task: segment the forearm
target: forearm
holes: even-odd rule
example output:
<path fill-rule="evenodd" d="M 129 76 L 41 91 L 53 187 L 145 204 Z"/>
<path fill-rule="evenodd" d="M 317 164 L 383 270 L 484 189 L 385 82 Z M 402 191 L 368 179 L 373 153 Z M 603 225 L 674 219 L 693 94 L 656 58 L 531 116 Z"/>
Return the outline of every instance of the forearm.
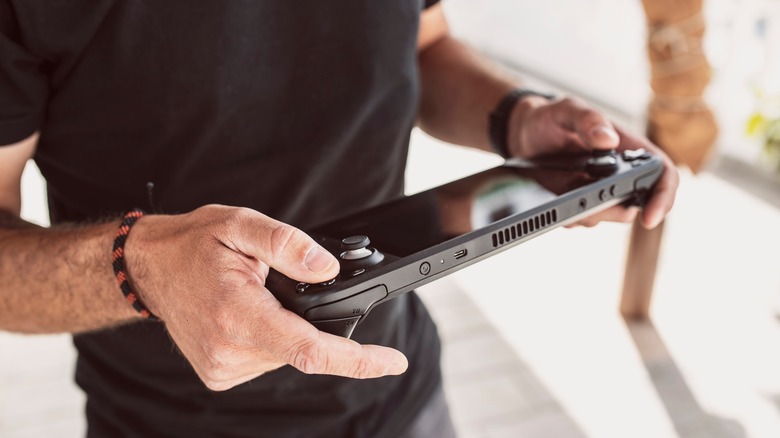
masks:
<path fill-rule="evenodd" d="M 491 151 L 488 133 L 488 115 L 496 106 L 502 97 L 518 85 L 519 81 L 513 78 L 451 36 L 446 35 L 420 53 L 419 60 L 422 89 L 419 124 L 428 133 L 442 140 L 457 144 L 469 146 Z"/>
<path fill-rule="evenodd" d="M 111 262 L 111 249 L 118 222 L 113 222 L 81 227 L 69 226 L 42 228 L 26 222 L 11 213 L 0 210 L 0 329 L 29 333 L 81 332 L 118 324 L 139 317 L 123 299 L 114 277 Z"/>

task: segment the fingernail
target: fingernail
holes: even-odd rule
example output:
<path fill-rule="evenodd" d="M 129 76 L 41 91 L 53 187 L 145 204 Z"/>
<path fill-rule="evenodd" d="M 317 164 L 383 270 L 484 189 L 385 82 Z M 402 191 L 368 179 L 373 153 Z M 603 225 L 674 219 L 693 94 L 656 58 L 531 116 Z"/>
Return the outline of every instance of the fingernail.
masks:
<path fill-rule="evenodd" d="M 323 249 L 315 245 L 307 254 L 304 262 L 307 268 L 311 271 L 316 273 L 324 271 L 331 266 L 334 261 L 334 257 L 329 253 Z"/>
<path fill-rule="evenodd" d="M 619 142 L 619 136 L 615 130 L 611 127 L 604 124 L 600 124 L 591 129 L 590 134 L 592 138 L 602 141 L 606 141 Z"/>

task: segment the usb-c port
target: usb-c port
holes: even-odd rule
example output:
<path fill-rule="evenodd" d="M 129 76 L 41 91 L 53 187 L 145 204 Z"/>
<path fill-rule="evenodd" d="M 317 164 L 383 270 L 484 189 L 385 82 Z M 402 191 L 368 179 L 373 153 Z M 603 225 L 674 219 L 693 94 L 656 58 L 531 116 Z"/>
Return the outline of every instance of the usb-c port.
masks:
<path fill-rule="evenodd" d="M 466 249 L 462 249 L 454 253 L 454 257 L 455 259 L 459 259 L 464 257 L 467 255 L 467 251 Z"/>

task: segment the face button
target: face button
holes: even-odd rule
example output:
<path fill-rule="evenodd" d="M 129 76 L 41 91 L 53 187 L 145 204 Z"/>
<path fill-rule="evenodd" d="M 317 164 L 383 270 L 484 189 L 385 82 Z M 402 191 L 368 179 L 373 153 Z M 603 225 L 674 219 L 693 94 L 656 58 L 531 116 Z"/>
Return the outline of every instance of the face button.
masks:
<path fill-rule="evenodd" d="M 609 166 L 613 166 L 617 164 L 617 160 L 614 156 L 610 155 L 603 155 L 601 156 L 595 156 L 589 159 L 587 163 L 590 166 L 603 166 L 607 167 Z"/>
<path fill-rule="evenodd" d="M 320 283 L 320 286 L 329 286 L 335 283 L 336 279 L 334 278 L 325 282 Z"/>
<path fill-rule="evenodd" d="M 301 293 L 305 292 L 308 288 L 310 286 L 308 283 L 300 282 L 296 285 L 296 292 Z"/>
<path fill-rule="evenodd" d="M 650 154 L 643 148 L 639 148 L 641 149 L 623 151 L 622 155 L 624 160 L 629 162 L 637 160 L 641 160 L 650 158 Z"/>

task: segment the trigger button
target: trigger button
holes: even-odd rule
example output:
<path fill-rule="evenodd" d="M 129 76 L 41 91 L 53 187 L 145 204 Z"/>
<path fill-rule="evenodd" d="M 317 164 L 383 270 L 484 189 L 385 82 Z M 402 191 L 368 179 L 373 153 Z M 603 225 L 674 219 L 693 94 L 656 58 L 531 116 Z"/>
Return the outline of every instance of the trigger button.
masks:
<path fill-rule="evenodd" d="M 328 320 L 310 321 L 311 324 L 315 326 L 318 330 L 339 336 L 350 338 L 353 332 L 355 327 L 360 319 L 360 315 L 355 317 L 352 317 Z"/>
<path fill-rule="evenodd" d="M 379 301 L 385 298 L 388 294 L 387 289 L 383 284 L 372 288 L 337 301 L 309 309 L 304 313 L 306 320 L 321 320 L 338 318 L 350 315 L 360 316 L 366 313 L 370 307 Z"/>

